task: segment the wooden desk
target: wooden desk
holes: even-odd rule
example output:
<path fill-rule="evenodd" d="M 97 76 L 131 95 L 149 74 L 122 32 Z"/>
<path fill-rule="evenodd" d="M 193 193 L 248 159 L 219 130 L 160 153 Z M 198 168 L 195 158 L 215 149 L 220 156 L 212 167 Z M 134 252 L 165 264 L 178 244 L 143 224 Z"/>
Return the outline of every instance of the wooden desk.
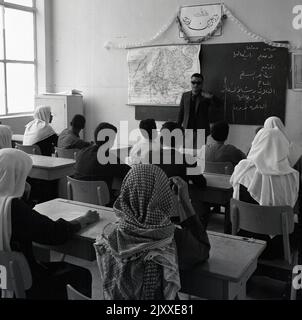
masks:
<path fill-rule="evenodd" d="M 266 244 L 264 241 L 250 239 L 229 235 L 213 232 L 208 232 L 211 248 L 209 260 L 191 270 L 181 273 L 182 292 L 208 299 L 245 299 L 246 293 L 246 283 L 257 267 L 257 261 L 259 256 L 265 248 Z"/>
<path fill-rule="evenodd" d="M 71 159 L 51 157 L 38 155 L 30 155 L 33 161 L 33 166 L 31 171 L 28 177 L 44 180 L 56 180 L 67 176 L 73 174 L 74 168 L 75 160 Z"/>
<path fill-rule="evenodd" d="M 225 207 L 224 232 L 229 234 L 231 233 L 230 210 L 230 200 L 233 194 L 233 190 L 231 185 L 229 181 L 231 176 L 227 175 L 219 174 L 207 173 L 203 173 L 203 174 L 207 181 L 207 186 L 206 190 L 202 191 L 201 198 L 203 201 L 223 206 Z"/>
<path fill-rule="evenodd" d="M 235 236 L 212 232 L 208 232 L 209 238 L 211 245 L 210 257 L 208 261 L 187 272 L 182 272 L 181 277 L 182 291 L 189 294 L 211 299 L 244 299 L 245 295 L 246 283 L 249 278 L 255 270 L 257 266 L 257 259 L 265 247 L 265 242 L 252 239 L 247 239 Z M 89 210 L 97 210 L 100 215 L 100 220 L 95 224 L 83 230 L 76 235 L 74 239 L 62 246 L 51 247 L 51 249 L 84 259 L 91 261 L 95 260 L 95 251 L 93 245 L 97 236 L 101 234 L 106 225 L 118 221 L 113 210 L 114 209 L 62 199 L 56 199 L 35 206 L 35 210 L 47 216 L 53 220 L 61 218 L 68 220 L 72 220 L 84 214 Z"/>
<path fill-rule="evenodd" d="M 110 223 L 114 223 L 117 219 L 112 208 L 110 208 L 63 199 L 56 199 L 37 205 L 34 209 L 40 213 L 45 215 L 55 221 L 62 218 L 68 221 L 75 219 L 85 214 L 89 210 L 97 210 L 100 216 L 100 219 L 97 223 L 82 230 L 75 236 L 75 238 L 63 245 L 59 246 L 49 247 L 53 250 L 90 261 L 94 261 L 96 259 L 95 252 L 93 245 L 97 236 L 101 234 L 105 226 Z"/>

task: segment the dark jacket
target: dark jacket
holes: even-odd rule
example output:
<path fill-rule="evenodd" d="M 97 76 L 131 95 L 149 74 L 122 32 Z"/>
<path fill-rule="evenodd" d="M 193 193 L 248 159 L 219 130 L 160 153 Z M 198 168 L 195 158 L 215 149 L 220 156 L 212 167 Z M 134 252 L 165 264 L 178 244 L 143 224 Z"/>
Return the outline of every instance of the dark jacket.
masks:
<path fill-rule="evenodd" d="M 190 114 L 191 103 L 192 91 L 183 93 L 180 104 L 180 109 L 178 119 L 178 124 L 182 126 L 186 129 L 201 129 L 205 129 L 205 134 L 207 137 L 210 133 L 210 128 L 209 109 L 214 107 L 218 109 L 219 107 L 219 102 L 218 100 L 214 95 L 211 99 L 203 97 L 201 94 L 196 97 L 195 106 L 195 114 L 193 115 Z M 192 116 L 195 120 L 195 127 L 193 128 L 189 125 L 189 120 Z"/>

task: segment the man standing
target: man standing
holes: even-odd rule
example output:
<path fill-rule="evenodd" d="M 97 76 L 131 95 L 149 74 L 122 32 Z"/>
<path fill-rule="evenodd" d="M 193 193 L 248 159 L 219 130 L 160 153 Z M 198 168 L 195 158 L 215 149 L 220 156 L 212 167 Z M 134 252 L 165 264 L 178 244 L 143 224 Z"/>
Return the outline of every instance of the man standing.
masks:
<path fill-rule="evenodd" d="M 198 73 L 194 73 L 191 78 L 191 83 L 192 91 L 187 92 L 183 93 L 180 104 L 180 109 L 178 119 L 178 124 L 182 126 L 185 129 L 193 129 L 193 141 L 194 147 L 196 147 L 197 139 L 197 129 L 205 129 L 205 138 L 210 134 L 209 109 L 213 107 L 217 108 L 219 106 L 219 102 L 217 98 L 211 94 L 202 91 L 203 83 L 203 76 Z"/>

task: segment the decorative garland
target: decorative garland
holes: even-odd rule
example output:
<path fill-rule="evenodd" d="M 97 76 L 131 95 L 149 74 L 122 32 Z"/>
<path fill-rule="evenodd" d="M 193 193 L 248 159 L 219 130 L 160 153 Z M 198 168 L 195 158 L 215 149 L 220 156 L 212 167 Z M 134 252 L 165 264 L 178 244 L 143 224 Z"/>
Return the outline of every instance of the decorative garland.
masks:
<path fill-rule="evenodd" d="M 294 50 L 298 49 L 302 49 L 302 46 L 293 46 L 289 44 L 274 42 L 259 35 L 249 30 L 239 19 L 235 17 L 232 13 L 225 5 L 226 4 L 222 4 L 224 14 L 221 17 L 219 22 L 214 30 L 205 36 L 198 38 L 194 37 L 194 38 L 188 36 L 182 25 L 180 18 L 180 8 L 178 8 L 176 12 L 167 24 L 162 27 L 154 36 L 149 39 L 142 42 L 131 43 L 125 44 L 117 44 L 109 41 L 104 44 L 105 49 L 123 49 L 136 48 L 146 46 L 157 39 L 168 30 L 175 21 L 178 25 L 179 31 L 183 33 L 185 41 L 188 43 L 200 43 L 207 40 L 211 38 L 215 33 L 222 25 L 224 21 L 227 17 L 231 19 L 239 28 L 239 29 L 252 38 L 265 43 L 271 46 L 276 47 L 282 47 Z"/>
<path fill-rule="evenodd" d="M 155 35 L 148 40 L 143 41 L 145 42 L 140 42 L 124 44 L 118 44 L 111 42 L 110 41 L 105 43 L 104 46 L 107 49 L 127 49 L 131 48 L 140 47 L 146 46 L 157 39 L 168 30 L 175 21 L 175 19 L 178 17 L 179 7 L 173 16 L 168 23 L 161 28 Z"/>

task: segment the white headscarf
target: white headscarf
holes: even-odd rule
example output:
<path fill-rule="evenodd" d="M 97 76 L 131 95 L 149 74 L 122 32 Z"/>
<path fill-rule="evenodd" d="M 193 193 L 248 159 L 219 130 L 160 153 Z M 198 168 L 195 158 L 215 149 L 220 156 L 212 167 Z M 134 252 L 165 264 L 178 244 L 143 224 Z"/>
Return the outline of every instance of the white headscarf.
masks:
<path fill-rule="evenodd" d="M 51 126 L 50 127 L 49 123 L 51 112 L 51 108 L 48 106 L 39 106 L 35 111 L 33 116 L 34 120 L 30 122 L 26 125 L 26 127 L 23 140 L 23 145 L 33 145 L 40 141 L 41 141 L 55 134 L 55 132 Z"/>
<path fill-rule="evenodd" d="M 289 143 L 289 154 L 288 158 L 291 166 L 294 166 L 298 160 L 302 155 L 302 148 L 295 144 L 296 143 L 291 142 L 286 132 L 285 126 L 284 125 L 281 120 L 277 117 L 273 116 L 274 117 L 269 117 L 264 123 L 264 128 L 278 128 L 284 135 L 288 141 Z"/>
<path fill-rule="evenodd" d="M 12 146 L 12 132 L 9 127 L 4 125 L 0 125 L 0 149 L 7 148 L 11 148 Z"/>
<path fill-rule="evenodd" d="M 239 190 L 240 184 L 246 187 L 251 196 L 261 205 L 275 206 L 282 205 L 288 205 L 292 207 L 295 205 L 298 196 L 299 184 L 299 172 L 291 168 L 288 160 L 289 146 L 289 142 L 279 129 L 263 129 L 258 132 L 253 141 L 252 146 L 247 159 L 241 161 L 235 168 L 230 181 L 234 189 L 233 198 L 239 199 Z"/>
<path fill-rule="evenodd" d="M 0 152 L 0 251 L 11 251 L 10 244 L 12 231 L 11 220 L 11 203 L 12 199 L 21 197 L 24 192 L 26 179 L 32 167 L 32 159 L 25 152 L 11 148 L 9 149 L 1 149 Z"/>

